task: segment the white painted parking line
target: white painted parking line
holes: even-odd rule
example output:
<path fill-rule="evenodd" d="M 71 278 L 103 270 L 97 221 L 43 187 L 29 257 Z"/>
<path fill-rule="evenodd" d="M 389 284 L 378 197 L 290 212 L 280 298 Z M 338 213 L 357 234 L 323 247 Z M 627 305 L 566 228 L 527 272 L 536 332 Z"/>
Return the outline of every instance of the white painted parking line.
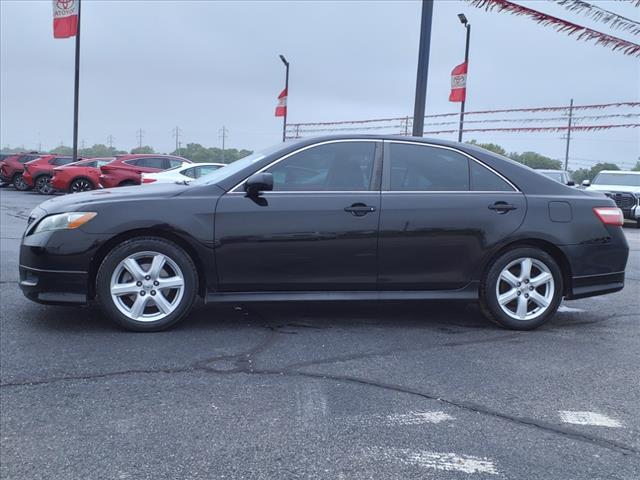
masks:
<path fill-rule="evenodd" d="M 420 412 L 412 411 L 407 413 L 387 415 L 386 420 L 388 425 L 409 425 L 432 424 L 438 424 L 450 420 L 454 420 L 454 417 L 442 411 L 432 411 Z"/>
<path fill-rule="evenodd" d="M 598 413 L 586 411 L 560 411 L 559 413 L 562 421 L 566 423 L 581 425 L 595 426 L 610 427 L 617 428 L 622 426 L 621 422 L 617 420 Z"/>
<path fill-rule="evenodd" d="M 558 312 L 577 313 L 586 312 L 584 311 L 586 310 L 577 308 L 565 306 L 566 305 L 560 305 L 558 309 Z"/>
<path fill-rule="evenodd" d="M 455 471 L 470 474 L 476 473 L 497 475 L 499 473 L 497 468 L 493 461 L 487 458 L 461 454 L 451 453 L 444 453 L 422 450 L 415 450 L 395 448 L 384 448 L 380 449 L 376 449 L 376 455 L 389 460 L 394 460 L 409 465 L 414 465 L 423 468 L 432 469 L 442 471 Z"/>

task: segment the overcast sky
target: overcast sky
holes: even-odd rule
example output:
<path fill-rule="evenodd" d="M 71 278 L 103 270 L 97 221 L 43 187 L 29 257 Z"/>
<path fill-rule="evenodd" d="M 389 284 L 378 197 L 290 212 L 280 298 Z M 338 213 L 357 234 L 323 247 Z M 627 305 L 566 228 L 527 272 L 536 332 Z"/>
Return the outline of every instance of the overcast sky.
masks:
<path fill-rule="evenodd" d="M 289 121 L 294 122 L 409 116 L 413 110 L 421 4 L 417 1 L 281 1 L 112 1 L 84 0 L 82 10 L 82 39 L 79 137 L 88 145 L 104 142 L 112 134 L 117 147 L 128 150 L 137 144 L 136 130 L 144 129 L 144 142 L 163 152 L 173 150 L 172 130 L 177 124 L 183 132 L 182 143 L 197 142 L 209 146 L 220 146 L 219 131 L 223 124 L 229 129 L 228 146 L 255 149 L 279 142 L 282 120 L 273 116 L 276 98 L 284 84 L 284 69 L 277 55 L 283 52 L 291 63 Z M 640 59 L 558 33 L 527 18 L 476 9 L 461 1 L 435 1 L 426 113 L 456 112 L 460 105 L 448 102 L 451 69 L 463 60 L 465 31 L 455 14 L 464 12 L 472 25 L 467 110 L 478 110 L 567 104 L 572 96 L 577 104 L 640 101 Z M 0 141 L 2 145 L 51 148 L 72 142 L 74 39 L 53 39 L 51 1 L 0 1 L 1 28 L 0 75 Z M 571 147 L 571 167 L 575 168 L 601 161 L 612 161 L 631 167 L 640 155 L 640 128 L 594 132 L 574 132 Z M 554 158 L 564 158 L 562 133 L 480 133 L 467 137 L 499 143 L 510 151 L 535 150 Z M 547 1 L 517 2 L 638 43 L 640 38 L 607 27 Z M 625 1 L 596 2 L 602 7 L 640 21 L 640 9 Z M 583 114 L 640 113 L 637 109 L 592 111 Z M 607 120 L 599 123 L 639 123 L 640 118 Z M 451 133 L 438 138 L 456 138 Z"/>

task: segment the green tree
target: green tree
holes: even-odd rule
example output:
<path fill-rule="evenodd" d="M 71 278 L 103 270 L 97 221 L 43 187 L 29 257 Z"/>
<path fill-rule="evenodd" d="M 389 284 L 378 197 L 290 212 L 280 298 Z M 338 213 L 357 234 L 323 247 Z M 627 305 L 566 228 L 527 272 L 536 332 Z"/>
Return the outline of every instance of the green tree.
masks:
<path fill-rule="evenodd" d="M 632 171 L 640 171 L 640 158 L 636 163 L 636 164 L 632 169 Z"/>
<path fill-rule="evenodd" d="M 136 147 L 131 149 L 131 154 L 151 154 L 156 153 L 152 147 L 150 146 L 143 146 L 139 147 Z"/>
<path fill-rule="evenodd" d="M 178 151 L 174 151 L 170 154 L 181 156 L 195 162 L 205 162 L 226 163 L 230 163 L 251 154 L 252 151 L 243 149 L 239 150 L 233 148 L 225 149 L 224 156 L 222 149 L 215 147 L 210 147 L 208 148 L 196 143 L 190 143 Z"/>
<path fill-rule="evenodd" d="M 64 155 L 72 155 L 73 153 L 73 148 L 68 146 L 62 145 L 60 145 L 49 151 L 49 153 L 53 154 Z"/>
<path fill-rule="evenodd" d="M 491 143 L 479 143 L 474 139 L 466 143 L 477 146 L 498 154 L 501 155 L 506 156 L 506 150 L 502 147 L 499 145 Z"/>
<path fill-rule="evenodd" d="M 535 152 L 529 152 L 518 153 L 514 152 L 508 155 L 511 159 L 535 169 L 549 169 L 562 170 L 562 162 L 550 158 Z"/>
<path fill-rule="evenodd" d="M 124 154 L 126 153 L 126 151 L 118 150 L 113 147 L 109 147 L 103 144 L 95 144 L 91 147 L 80 150 L 79 155 L 86 158 L 105 157 L 113 157 L 117 155 Z"/>

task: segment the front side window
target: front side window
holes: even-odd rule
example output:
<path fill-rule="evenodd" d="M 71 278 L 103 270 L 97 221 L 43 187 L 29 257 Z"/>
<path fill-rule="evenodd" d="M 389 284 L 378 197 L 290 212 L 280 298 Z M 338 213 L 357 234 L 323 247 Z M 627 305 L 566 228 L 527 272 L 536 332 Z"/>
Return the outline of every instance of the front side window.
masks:
<path fill-rule="evenodd" d="M 74 160 L 70 157 L 55 157 L 50 163 L 54 165 L 65 165 L 70 163 Z"/>
<path fill-rule="evenodd" d="M 273 175 L 274 191 L 362 191 L 370 189 L 375 155 L 375 142 L 336 142 L 309 148 L 293 155 L 283 160 L 266 170 Z"/>
<path fill-rule="evenodd" d="M 165 159 L 161 158 L 147 157 L 137 159 L 135 165 L 139 167 L 152 168 L 161 169 L 165 169 Z"/>
<path fill-rule="evenodd" d="M 467 157 L 459 153 L 450 150 L 423 145 L 396 143 L 391 143 L 389 147 L 390 151 L 390 191 L 466 191 L 470 190 L 469 181 L 469 162 Z"/>
<path fill-rule="evenodd" d="M 184 163 L 180 160 L 176 159 L 166 159 L 168 162 L 168 168 L 175 168 L 180 166 Z"/>

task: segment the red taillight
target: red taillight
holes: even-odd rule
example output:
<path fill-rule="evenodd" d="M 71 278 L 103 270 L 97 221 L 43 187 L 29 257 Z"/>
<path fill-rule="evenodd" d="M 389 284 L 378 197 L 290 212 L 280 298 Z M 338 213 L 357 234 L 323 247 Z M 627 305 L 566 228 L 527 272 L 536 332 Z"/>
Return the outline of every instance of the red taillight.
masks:
<path fill-rule="evenodd" d="M 624 218 L 623 213 L 619 208 L 615 207 L 593 207 L 594 212 L 602 222 L 606 225 L 619 226 L 623 226 L 624 222 Z"/>
<path fill-rule="evenodd" d="M 143 178 L 142 181 L 142 183 L 151 183 L 156 181 L 156 179 L 150 178 Z"/>

